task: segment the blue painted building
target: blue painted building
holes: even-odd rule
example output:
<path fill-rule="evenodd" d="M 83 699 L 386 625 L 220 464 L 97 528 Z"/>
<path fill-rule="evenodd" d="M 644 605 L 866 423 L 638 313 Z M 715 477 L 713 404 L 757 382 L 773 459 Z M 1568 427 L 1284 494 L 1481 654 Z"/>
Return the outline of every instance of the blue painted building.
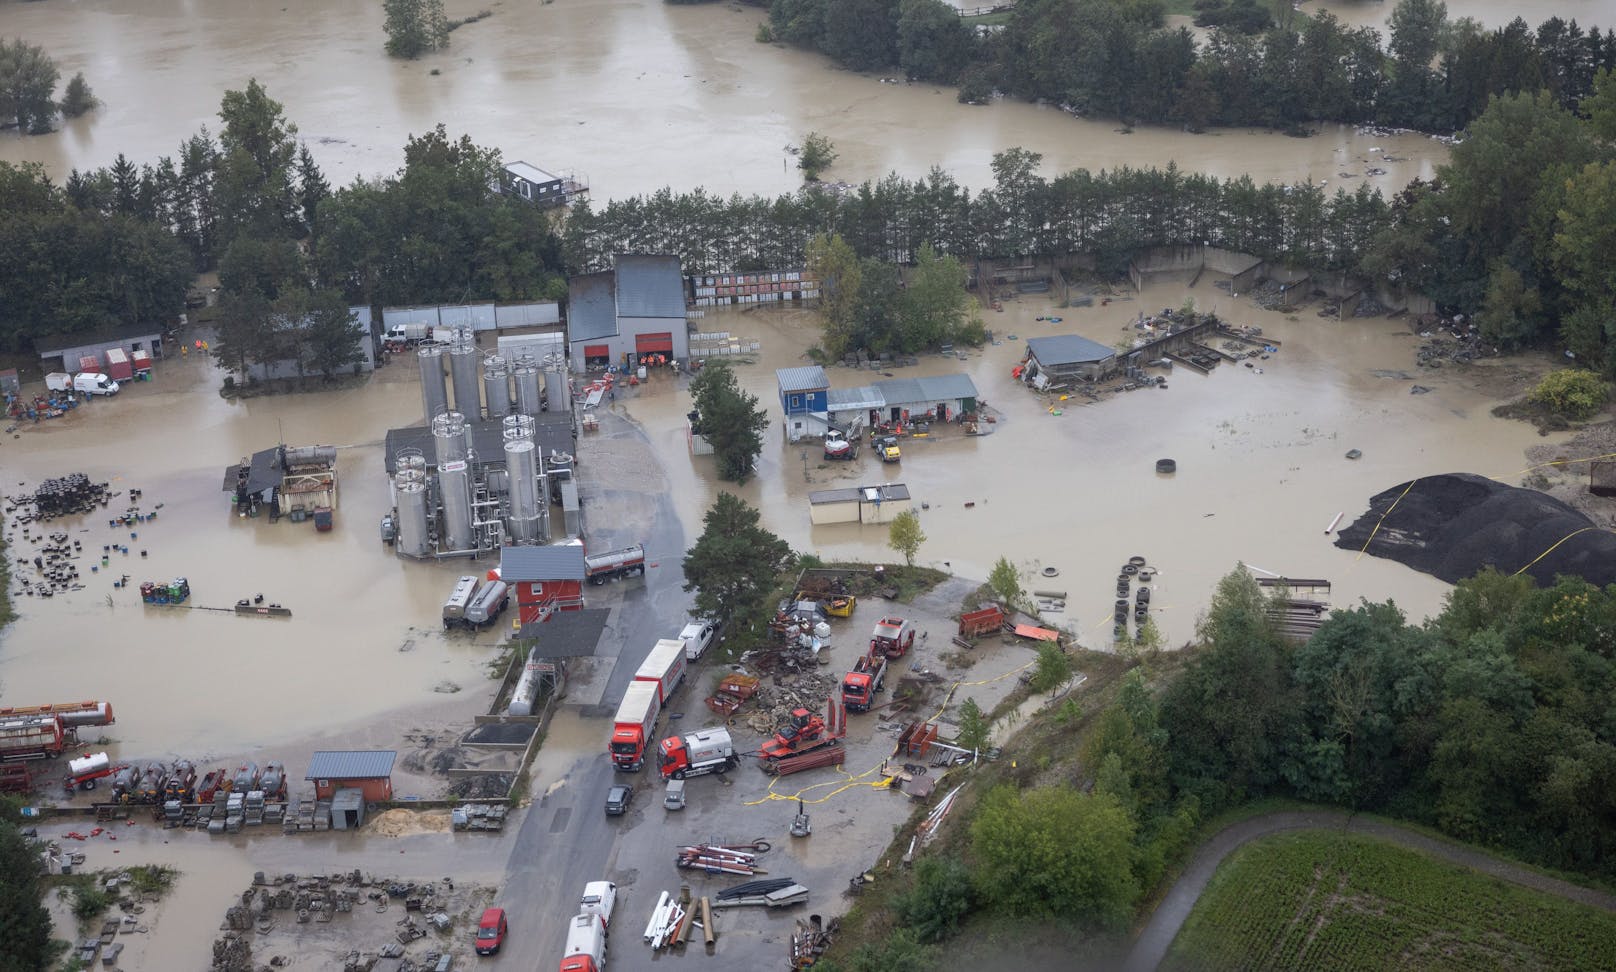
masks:
<path fill-rule="evenodd" d="M 794 442 L 805 437 L 824 436 L 828 426 L 828 402 L 829 382 L 823 367 L 815 365 L 777 369 L 776 374 L 780 404 L 785 416 L 785 433 L 788 441 Z"/>

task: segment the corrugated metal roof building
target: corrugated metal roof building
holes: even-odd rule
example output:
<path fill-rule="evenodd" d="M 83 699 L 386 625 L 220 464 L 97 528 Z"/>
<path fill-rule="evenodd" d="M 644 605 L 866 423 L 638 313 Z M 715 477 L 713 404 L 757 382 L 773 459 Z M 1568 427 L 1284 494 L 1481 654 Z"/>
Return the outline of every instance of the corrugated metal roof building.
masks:
<path fill-rule="evenodd" d="M 47 367 L 47 371 L 62 371 L 76 374 L 82 370 L 80 362 L 83 357 L 94 357 L 104 365 L 106 350 L 117 347 L 128 353 L 138 350 L 148 350 L 154 359 L 164 356 L 161 325 L 152 323 L 129 325 L 120 325 L 90 331 L 49 335 L 35 339 L 34 345 L 41 359 L 61 358 L 61 368 Z"/>
<path fill-rule="evenodd" d="M 392 787 L 390 775 L 396 759 L 396 751 L 316 751 L 311 758 L 305 780 L 313 782 L 317 799 L 330 799 L 338 789 L 357 789 L 363 792 L 367 801 L 378 802 L 392 800 Z"/>
<path fill-rule="evenodd" d="M 689 352 L 685 283 L 677 256 L 666 255 L 620 254 L 614 258 L 614 270 L 574 277 L 569 282 L 568 339 L 574 370 L 602 369 L 608 365 L 637 364 L 648 356 L 660 355 L 672 360 L 687 359 Z"/>
<path fill-rule="evenodd" d="M 1076 378 L 1089 381 L 1100 380 L 1116 368 L 1116 352 L 1111 348 L 1075 334 L 1032 338 L 1026 341 L 1031 363 L 1036 366 L 1038 372 L 1046 375 L 1052 380 Z"/>

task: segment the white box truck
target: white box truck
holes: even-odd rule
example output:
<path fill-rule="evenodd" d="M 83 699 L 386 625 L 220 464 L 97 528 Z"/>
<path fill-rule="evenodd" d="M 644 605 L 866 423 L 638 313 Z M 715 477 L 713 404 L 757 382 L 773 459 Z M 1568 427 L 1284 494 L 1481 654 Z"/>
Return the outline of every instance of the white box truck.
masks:
<path fill-rule="evenodd" d="M 604 968 L 606 949 L 606 924 L 600 915 L 586 912 L 576 915 L 569 924 L 565 950 L 559 972 L 601 972 Z"/>
<path fill-rule="evenodd" d="M 70 391 L 73 387 L 73 377 L 67 373 L 50 373 L 45 376 L 45 385 L 49 391 Z"/>

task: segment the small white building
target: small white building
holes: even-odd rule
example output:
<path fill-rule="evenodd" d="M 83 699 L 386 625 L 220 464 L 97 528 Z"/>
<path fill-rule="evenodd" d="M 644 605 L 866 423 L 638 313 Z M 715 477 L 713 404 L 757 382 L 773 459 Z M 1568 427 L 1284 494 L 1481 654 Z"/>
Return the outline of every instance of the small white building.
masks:
<path fill-rule="evenodd" d="M 897 483 L 809 492 L 810 520 L 815 526 L 842 523 L 887 524 L 911 507 L 911 495 L 905 484 Z"/>

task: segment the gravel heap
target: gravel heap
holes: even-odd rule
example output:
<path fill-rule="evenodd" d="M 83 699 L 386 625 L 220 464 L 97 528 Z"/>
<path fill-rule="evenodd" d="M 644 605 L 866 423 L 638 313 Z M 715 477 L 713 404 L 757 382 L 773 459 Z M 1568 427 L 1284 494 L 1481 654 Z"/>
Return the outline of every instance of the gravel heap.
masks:
<path fill-rule="evenodd" d="M 1505 485 L 1474 474 L 1456 473 L 1426 477 L 1388 489 L 1370 499 L 1369 511 L 1337 534 L 1336 546 L 1354 551 L 1364 547 L 1373 555 L 1389 558 L 1454 584 L 1490 565 L 1509 575 L 1522 569 L 1542 586 L 1552 585 L 1557 574 L 1575 575 L 1601 587 L 1616 582 L 1616 535 L 1597 528 L 1566 539 L 1569 535 L 1595 525 L 1587 516 L 1553 497 L 1535 490 Z"/>

